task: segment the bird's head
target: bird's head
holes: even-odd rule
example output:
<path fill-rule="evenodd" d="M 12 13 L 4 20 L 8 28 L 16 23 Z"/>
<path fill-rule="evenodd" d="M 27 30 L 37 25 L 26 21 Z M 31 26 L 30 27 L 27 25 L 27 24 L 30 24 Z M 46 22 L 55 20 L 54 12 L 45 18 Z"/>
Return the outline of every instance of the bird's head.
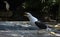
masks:
<path fill-rule="evenodd" d="M 27 12 L 25 12 L 24 16 L 28 17 L 32 16 L 31 13 Z"/>
<path fill-rule="evenodd" d="M 27 12 L 26 11 L 24 17 L 25 15 L 28 19 L 29 18 L 30 21 L 33 22 L 38 21 L 38 19 L 33 16 L 32 15 L 31 13 Z"/>
<path fill-rule="evenodd" d="M 4 1 L 4 3 L 7 3 L 7 1 Z"/>

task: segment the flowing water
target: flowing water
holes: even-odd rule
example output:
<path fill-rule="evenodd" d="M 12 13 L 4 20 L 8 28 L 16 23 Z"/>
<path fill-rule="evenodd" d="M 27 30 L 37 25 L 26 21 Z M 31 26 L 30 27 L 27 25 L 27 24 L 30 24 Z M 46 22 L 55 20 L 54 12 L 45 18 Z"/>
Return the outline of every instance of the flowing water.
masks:
<path fill-rule="evenodd" d="M 24 21 L 24 22 L 23 21 L 22 22 L 21 21 L 14 21 L 12 22 L 12 21 L 4 21 L 4 22 L 0 22 L 0 37 L 60 37 L 59 35 L 60 35 L 60 32 L 56 30 L 53 28 L 52 29 L 55 30 L 54 32 L 56 32 L 57 34 L 54 35 L 53 34 L 47 33 L 47 31 L 46 30 L 39 30 L 39 28 L 35 26 L 32 25 L 28 21 Z M 59 34 L 58 34 L 59 33 Z"/>

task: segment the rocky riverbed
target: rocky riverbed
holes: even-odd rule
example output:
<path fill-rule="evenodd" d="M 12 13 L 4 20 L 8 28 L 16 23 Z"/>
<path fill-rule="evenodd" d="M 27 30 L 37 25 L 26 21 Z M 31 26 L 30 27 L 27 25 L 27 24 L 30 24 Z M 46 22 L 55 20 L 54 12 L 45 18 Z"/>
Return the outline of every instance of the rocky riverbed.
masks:
<path fill-rule="evenodd" d="M 23 22 L 15 21 L 11 22 L 13 21 L 8 22 L 10 21 L 3 21 L 5 22 L 0 22 L 0 37 L 60 37 L 59 34 L 60 36 L 60 31 L 56 30 L 53 28 L 51 28 L 55 31 L 53 32 L 57 32 L 52 34 L 46 32 L 48 31 L 44 30 L 39 30 L 39 28 L 34 25 L 35 26 L 31 25 L 30 24 L 28 21 L 23 21 L 25 22 L 21 21 Z M 52 25 L 52 27 L 53 27 L 53 26 Z"/>

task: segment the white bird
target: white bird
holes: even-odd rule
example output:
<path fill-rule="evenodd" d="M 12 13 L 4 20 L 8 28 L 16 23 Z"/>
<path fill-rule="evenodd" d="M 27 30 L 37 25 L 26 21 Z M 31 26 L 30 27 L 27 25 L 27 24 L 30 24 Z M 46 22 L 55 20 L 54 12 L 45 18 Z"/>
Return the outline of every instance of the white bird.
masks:
<path fill-rule="evenodd" d="M 3 2 L 6 4 L 6 10 L 9 11 L 10 6 L 8 2 L 6 1 Z"/>
<path fill-rule="evenodd" d="M 32 25 L 36 25 L 36 26 L 40 28 L 38 29 L 45 29 L 47 33 L 57 36 L 59 36 L 60 34 L 56 34 L 56 33 L 52 31 L 55 31 L 50 28 L 49 27 L 48 25 L 43 22 L 39 21 L 36 17 L 32 16 L 32 14 L 28 12 L 25 12 L 25 16 L 28 17 L 28 18 L 30 21 Z M 40 32 L 40 31 L 39 30 L 39 32 Z"/>
<path fill-rule="evenodd" d="M 29 18 L 27 19 L 29 19 L 31 24 L 33 25 L 37 25 L 36 26 L 40 28 L 38 29 L 46 29 L 47 31 L 51 31 L 51 29 L 44 23 L 38 20 L 36 17 L 32 16 L 32 14 L 28 12 L 25 12 L 25 16 Z"/>

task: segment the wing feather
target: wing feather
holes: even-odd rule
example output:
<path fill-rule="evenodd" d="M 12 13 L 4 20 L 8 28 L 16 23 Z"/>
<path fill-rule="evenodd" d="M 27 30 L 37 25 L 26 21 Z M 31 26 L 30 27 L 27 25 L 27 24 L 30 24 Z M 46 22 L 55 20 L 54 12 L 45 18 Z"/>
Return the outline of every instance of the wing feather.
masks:
<path fill-rule="evenodd" d="M 47 25 L 46 24 L 42 22 L 37 21 L 35 22 L 36 26 L 37 26 L 41 29 L 46 29 L 47 27 Z"/>

